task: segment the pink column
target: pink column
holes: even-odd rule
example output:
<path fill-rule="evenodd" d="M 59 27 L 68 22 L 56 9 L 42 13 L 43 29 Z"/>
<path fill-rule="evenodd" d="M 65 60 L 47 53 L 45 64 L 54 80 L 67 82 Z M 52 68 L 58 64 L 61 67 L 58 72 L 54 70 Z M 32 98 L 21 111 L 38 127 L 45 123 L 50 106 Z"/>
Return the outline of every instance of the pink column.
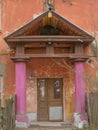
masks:
<path fill-rule="evenodd" d="M 74 64 L 75 70 L 75 96 L 76 100 L 75 98 L 76 101 L 75 112 L 79 113 L 83 113 L 81 114 L 85 113 L 85 88 L 84 73 L 84 63 L 82 62 L 75 62 L 75 66 Z"/>
<path fill-rule="evenodd" d="M 15 64 L 16 78 L 16 112 L 17 116 L 16 114 L 16 120 L 22 122 L 27 122 L 26 111 L 26 63 L 24 62 L 16 62 Z"/>

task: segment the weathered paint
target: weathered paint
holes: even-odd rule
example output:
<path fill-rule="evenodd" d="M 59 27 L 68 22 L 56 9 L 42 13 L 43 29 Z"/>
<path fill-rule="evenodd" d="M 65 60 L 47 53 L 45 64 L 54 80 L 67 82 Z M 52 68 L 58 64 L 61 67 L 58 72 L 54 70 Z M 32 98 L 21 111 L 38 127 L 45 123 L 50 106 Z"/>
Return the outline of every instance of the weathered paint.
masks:
<path fill-rule="evenodd" d="M 26 63 L 24 62 L 16 62 L 15 65 L 16 79 L 16 114 L 20 116 L 16 118 L 18 119 L 17 120 L 21 121 L 25 121 L 27 119 L 24 115 L 23 117 L 23 114 L 26 114 Z"/>
<path fill-rule="evenodd" d="M 3 4 L 2 9 L 3 13 L 2 20 L 2 26 L 4 34 L 5 36 L 5 33 L 10 32 L 15 29 L 16 29 L 20 26 L 21 26 L 28 21 L 32 19 L 34 14 L 39 14 L 43 12 L 44 5 L 43 4 L 43 0 L 29 0 L 29 2 L 25 0 L 17 0 L 19 1 L 13 0 L 14 1 L 8 0 L 3 0 L 2 3 Z M 73 1 L 71 6 L 70 2 L 63 2 L 63 0 L 59 0 L 57 1 L 55 0 L 54 3 L 55 11 L 62 15 L 63 16 L 67 18 L 77 25 L 85 29 L 86 30 L 91 32 L 95 30 L 92 30 L 94 26 L 92 25 L 96 25 L 98 29 L 97 23 L 98 19 L 98 18 L 96 13 L 94 13 L 98 11 L 98 1 L 96 0 L 83 0 L 81 1 L 77 0 L 73 0 Z M 84 23 L 85 21 L 85 25 Z"/>
<path fill-rule="evenodd" d="M 27 92 L 26 90 L 27 98 L 27 113 L 31 113 L 35 114 L 35 117 L 31 119 L 33 120 L 37 120 L 37 78 L 61 78 L 62 76 L 63 80 L 63 91 L 64 89 L 63 98 L 63 104 L 64 114 L 63 112 L 64 116 L 64 121 L 66 121 L 71 120 L 72 122 L 72 115 L 74 104 L 72 104 L 74 99 L 73 100 L 74 90 L 74 84 L 72 80 L 69 84 L 69 82 L 72 78 L 73 80 L 73 69 L 72 71 L 68 68 L 71 68 L 70 64 L 66 63 L 68 62 L 62 58 L 63 59 L 52 59 L 49 58 L 45 59 L 47 58 L 34 59 L 36 58 L 32 59 L 28 62 L 27 63 L 27 86 L 26 84 L 27 88 Z M 71 113 L 69 118 L 68 112 L 68 108 L 69 96 L 71 101 L 70 107 L 71 107 L 70 113 Z M 30 77 L 29 75 L 31 71 L 32 72 L 34 73 L 34 77 Z M 68 95 L 68 92 L 70 86 L 70 91 Z M 69 70 L 71 71 L 69 76 Z"/>
<path fill-rule="evenodd" d="M 0 62 L 0 75 L 5 76 L 6 72 L 6 65 Z"/>
<path fill-rule="evenodd" d="M 2 27 L 0 35 L 0 51 L 6 52 L 8 48 L 7 44 L 4 42 L 3 37 L 7 34 L 13 31 L 26 23 L 30 20 L 33 19 L 34 14 L 39 14 L 43 12 L 43 1 L 41 0 L 29 0 L 29 2 L 25 0 L 17 0 L 19 1 L 13 0 L 14 1 L 8 0 L 2 0 Z M 54 1 L 54 3 L 55 11 L 62 15 L 64 17 L 69 19 L 70 21 L 86 30 L 92 33 L 95 31 L 95 27 L 97 31 L 98 29 L 98 17 L 96 12 L 98 12 L 98 0 L 83 0 L 81 1 L 77 0 L 73 0 L 71 5 L 68 1 L 63 2 L 63 0 L 56 0 L 58 1 Z M 0 61 L 4 62 L 4 63 L 7 67 L 7 71 L 6 76 L 4 80 L 4 86 L 6 86 L 6 92 L 9 93 L 13 93 L 14 91 L 14 87 L 15 82 L 14 79 L 14 64 L 10 59 L 10 55 L 5 56 L 5 55 L 0 56 Z M 89 50 L 89 49 L 90 48 L 86 49 Z M 97 67 L 98 65 L 98 64 L 96 65 Z M 96 69 L 91 69 L 94 70 Z M 85 21 L 85 25 L 84 23 Z M 12 70 L 13 68 L 13 72 Z M 88 69 L 88 66 L 87 67 Z"/>
<path fill-rule="evenodd" d="M 18 28 L 30 20 L 33 19 L 34 14 L 39 14 L 43 12 L 43 1 L 41 0 L 29 0 L 29 2 L 26 0 L 12 0 L 14 1 L 8 0 L 2 0 L 2 27 L 0 35 L 0 52 L 6 52 L 8 48 L 7 44 L 4 42 L 3 37 L 10 32 Z M 64 102 L 65 106 L 64 108 L 65 112 L 64 112 L 66 116 L 65 119 L 68 120 L 67 115 L 68 92 L 68 87 L 67 83 L 69 80 L 66 76 L 67 74 L 66 69 L 60 67 L 62 67 L 58 62 L 58 66 L 48 59 L 49 60 L 45 60 L 33 59 L 32 62 L 28 62 L 27 77 L 27 81 L 29 82 L 27 85 L 27 108 L 28 112 L 35 113 L 36 113 L 37 109 L 37 101 L 36 97 L 37 93 L 37 88 L 36 81 L 37 77 L 61 77 L 61 75 L 64 79 L 64 86 L 65 90 L 64 94 Z M 66 18 L 67 18 L 72 22 L 77 25 L 90 32 L 95 32 L 95 30 L 98 30 L 98 17 L 96 12 L 98 12 L 98 0 L 83 0 L 81 1 L 77 0 L 73 0 L 71 5 L 69 2 L 63 2 L 63 0 L 58 0 L 54 2 L 55 6 L 55 11 L 57 12 Z M 6 73 L 4 70 L 5 77 L 4 78 L 4 88 L 4 92 L 6 92 L 6 94 L 14 93 L 15 86 L 15 82 L 14 75 L 15 75 L 14 68 L 14 64 L 10 59 L 10 55 L 5 56 L 5 55 L 0 56 L 0 61 L 5 64 L 7 68 L 7 69 Z M 32 84 L 31 79 L 28 78 L 29 72 L 31 72 L 34 71 L 35 75 L 34 80 L 34 84 Z M 86 73 L 88 68 L 88 73 L 92 71 L 92 75 L 94 75 L 93 71 L 96 71 L 96 67 L 92 69 L 89 65 L 85 65 L 86 67 Z M 71 105 L 74 104 L 73 98 L 71 98 Z M 82 108 L 77 107 L 78 111 L 84 111 L 80 109 Z M 72 91 L 73 90 L 74 92 L 74 87 L 70 90 Z M 90 52 L 88 50 L 88 55 L 92 52 Z M 80 84 L 78 81 L 78 84 L 80 88 Z M 96 66 L 98 66 L 98 63 L 96 63 Z M 71 88 L 74 85 L 70 85 Z M 72 105 L 71 107 L 72 111 L 73 111 Z M 1 72 L 3 70 L 1 69 L 0 69 Z M 88 47 L 86 51 L 89 49 Z M 73 92 L 73 96 L 74 98 L 74 94 Z M 79 100 L 80 102 L 80 97 Z"/>
<path fill-rule="evenodd" d="M 3 82 L 4 78 L 1 74 L 0 76 L 0 90 L 1 96 L 0 94 L 1 102 L 1 107 L 4 107 L 4 87 L 3 83 L 4 81 Z"/>
<path fill-rule="evenodd" d="M 80 113 L 80 114 L 85 112 L 86 108 L 85 110 L 85 88 L 84 73 L 84 65 L 83 64 L 85 63 L 80 62 L 76 62 L 74 66 L 75 70 L 75 97 L 76 103 L 75 112 Z"/>

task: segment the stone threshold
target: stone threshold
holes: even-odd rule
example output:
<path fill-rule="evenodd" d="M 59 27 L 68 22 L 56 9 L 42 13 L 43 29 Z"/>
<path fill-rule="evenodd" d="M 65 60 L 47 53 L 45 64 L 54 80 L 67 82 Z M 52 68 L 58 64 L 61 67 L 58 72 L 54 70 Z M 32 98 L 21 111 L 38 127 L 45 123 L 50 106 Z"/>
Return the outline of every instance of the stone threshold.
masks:
<path fill-rule="evenodd" d="M 67 127 L 69 128 L 72 127 L 70 128 L 74 127 L 73 124 L 65 122 L 32 122 L 31 124 L 30 122 L 30 127 L 65 127 L 63 128 Z"/>
<path fill-rule="evenodd" d="M 16 126 L 15 130 L 22 130 L 22 128 L 26 129 L 27 130 L 41 130 L 39 129 L 46 130 L 54 130 L 54 129 L 58 130 L 62 129 L 60 130 L 65 130 L 66 127 L 66 130 L 77 130 L 73 128 L 76 128 L 73 126 L 74 125 L 68 122 L 34 122 L 36 121 L 32 122 L 28 124 L 22 123 L 22 122 Z"/>

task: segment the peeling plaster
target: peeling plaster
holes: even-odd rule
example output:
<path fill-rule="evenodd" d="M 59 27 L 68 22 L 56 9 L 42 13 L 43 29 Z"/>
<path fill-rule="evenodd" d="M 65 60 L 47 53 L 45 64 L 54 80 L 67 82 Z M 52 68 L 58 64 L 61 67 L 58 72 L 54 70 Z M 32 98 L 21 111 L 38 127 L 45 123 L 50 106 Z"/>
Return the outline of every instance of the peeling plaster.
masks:
<path fill-rule="evenodd" d="M 0 61 L 0 75 L 1 75 L 5 76 L 6 70 L 6 65 L 1 63 Z"/>

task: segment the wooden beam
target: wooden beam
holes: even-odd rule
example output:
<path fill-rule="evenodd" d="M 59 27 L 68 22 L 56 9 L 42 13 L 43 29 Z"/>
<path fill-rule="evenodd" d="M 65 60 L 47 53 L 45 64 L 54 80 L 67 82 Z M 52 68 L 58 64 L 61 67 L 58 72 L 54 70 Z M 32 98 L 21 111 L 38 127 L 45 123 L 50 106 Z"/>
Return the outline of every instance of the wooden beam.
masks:
<path fill-rule="evenodd" d="M 25 48 L 33 48 L 46 47 L 47 45 L 48 44 L 42 43 L 36 43 L 38 44 L 34 43 L 33 44 L 31 43 L 27 43 L 29 44 L 25 44 L 24 47 Z M 69 43 L 63 44 L 65 43 L 54 43 L 50 46 L 57 47 L 73 47 L 73 44 Z"/>
<path fill-rule="evenodd" d="M 26 58 L 24 57 L 28 58 L 26 57 L 31 58 L 65 58 L 63 57 L 72 59 L 79 58 L 87 59 L 90 57 L 86 55 L 81 55 L 80 53 L 80 55 L 72 53 L 68 54 L 70 53 L 64 54 L 52 54 L 48 53 L 46 54 L 26 54 L 19 56 L 11 57 L 14 58 Z"/>
<path fill-rule="evenodd" d="M 77 42 L 81 43 L 86 42 L 91 42 L 92 40 L 92 39 L 88 37 L 76 36 L 63 36 L 59 35 L 53 36 L 54 35 L 50 36 L 51 35 L 47 36 L 42 36 L 38 35 L 40 36 L 21 36 L 8 38 L 7 41 L 9 43 L 16 43 L 25 42 L 23 43 L 29 42 L 33 42 L 31 43 L 37 42 L 35 43 L 44 42 Z"/>

